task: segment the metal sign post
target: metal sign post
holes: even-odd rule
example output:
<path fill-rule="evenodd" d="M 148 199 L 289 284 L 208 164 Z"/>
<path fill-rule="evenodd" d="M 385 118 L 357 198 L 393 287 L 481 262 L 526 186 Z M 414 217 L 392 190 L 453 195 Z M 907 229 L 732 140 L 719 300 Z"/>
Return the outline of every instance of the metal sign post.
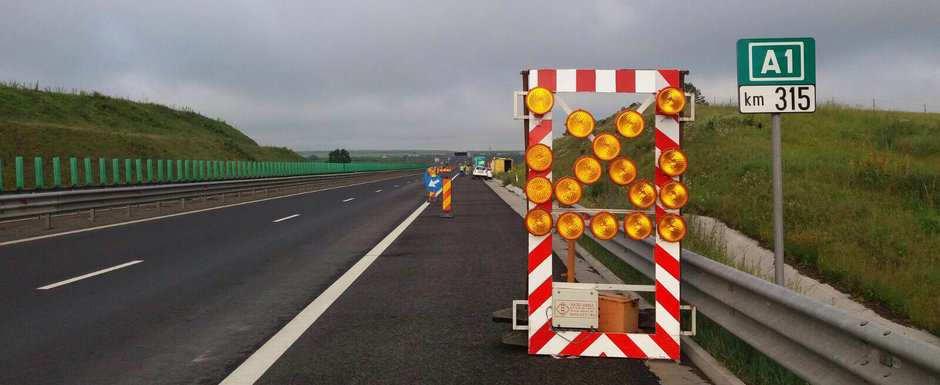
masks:
<path fill-rule="evenodd" d="M 780 113 L 813 113 L 816 109 L 815 68 L 815 40 L 811 38 L 765 38 L 763 39 L 740 39 L 737 43 L 737 67 L 739 90 L 739 112 L 744 113 L 770 113 L 771 130 L 772 182 L 772 194 L 774 238 L 774 262 L 775 284 L 785 286 L 784 267 L 784 257 L 782 175 Z"/>

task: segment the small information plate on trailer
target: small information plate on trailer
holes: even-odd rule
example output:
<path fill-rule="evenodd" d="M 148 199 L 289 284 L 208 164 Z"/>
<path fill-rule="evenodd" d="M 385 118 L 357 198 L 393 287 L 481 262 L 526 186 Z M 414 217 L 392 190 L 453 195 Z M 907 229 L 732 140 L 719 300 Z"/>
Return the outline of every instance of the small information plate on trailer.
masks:
<path fill-rule="evenodd" d="M 597 329 L 598 325 L 598 295 L 596 289 L 567 288 L 561 287 L 556 283 L 553 289 L 552 304 L 552 325 L 554 328 L 571 329 Z"/>

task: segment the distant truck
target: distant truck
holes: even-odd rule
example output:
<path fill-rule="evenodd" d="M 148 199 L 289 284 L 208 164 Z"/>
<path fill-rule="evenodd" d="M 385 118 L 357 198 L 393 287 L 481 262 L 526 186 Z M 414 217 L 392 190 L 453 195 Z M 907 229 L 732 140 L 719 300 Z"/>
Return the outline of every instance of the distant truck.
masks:
<path fill-rule="evenodd" d="M 490 167 L 494 173 L 497 172 L 507 172 L 511 169 L 512 165 L 512 158 L 502 158 L 494 157 L 491 162 L 491 166 Z"/>

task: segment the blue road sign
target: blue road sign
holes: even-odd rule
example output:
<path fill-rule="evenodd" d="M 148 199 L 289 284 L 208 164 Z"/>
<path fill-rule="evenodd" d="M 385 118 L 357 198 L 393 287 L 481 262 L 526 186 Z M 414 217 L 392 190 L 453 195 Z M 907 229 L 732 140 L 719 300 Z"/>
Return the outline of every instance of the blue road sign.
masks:
<path fill-rule="evenodd" d="M 424 185 L 427 190 L 431 192 L 436 192 L 442 188 L 442 180 L 440 175 L 431 176 L 426 174 L 425 176 Z"/>

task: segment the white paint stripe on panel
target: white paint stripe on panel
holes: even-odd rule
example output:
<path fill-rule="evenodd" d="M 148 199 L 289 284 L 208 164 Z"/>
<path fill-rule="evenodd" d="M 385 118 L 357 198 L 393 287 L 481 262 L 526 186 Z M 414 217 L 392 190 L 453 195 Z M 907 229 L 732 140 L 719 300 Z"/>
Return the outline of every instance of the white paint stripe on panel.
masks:
<path fill-rule="evenodd" d="M 576 70 L 572 69 L 565 69 L 563 70 L 556 70 L 556 92 L 576 92 Z"/>
<path fill-rule="evenodd" d="M 595 73 L 595 92 L 611 93 L 616 91 L 616 85 L 615 70 L 596 70 Z"/>
<path fill-rule="evenodd" d="M 635 93 L 654 93 L 658 90 L 656 87 L 655 80 L 656 72 L 658 71 L 652 70 L 635 70 Z"/>

